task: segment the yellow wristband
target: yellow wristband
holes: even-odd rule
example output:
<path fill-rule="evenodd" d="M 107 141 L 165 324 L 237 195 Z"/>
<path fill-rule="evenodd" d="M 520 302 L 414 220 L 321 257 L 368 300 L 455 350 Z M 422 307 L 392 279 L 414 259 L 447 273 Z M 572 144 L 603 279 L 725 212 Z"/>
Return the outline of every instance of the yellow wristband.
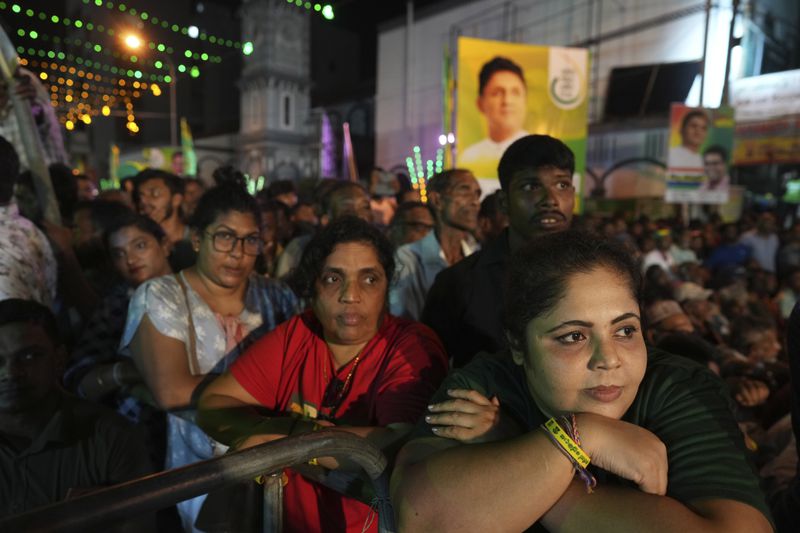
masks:
<path fill-rule="evenodd" d="M 570 436 L 558 423 L 554 418 L 550 418 L 544 425 L 545 429 L 554 436 L 556 441 L 576 462 L 580 466 L 585 469 L 590 463 L 590 457 L 586 453 Z"/>
<path fill-rule="evenodd" d="M 313 458 L 308 461 L 309 466 L 310 465 L 315 466 L 319 466 L 319 463 L 317 458 Z"/>

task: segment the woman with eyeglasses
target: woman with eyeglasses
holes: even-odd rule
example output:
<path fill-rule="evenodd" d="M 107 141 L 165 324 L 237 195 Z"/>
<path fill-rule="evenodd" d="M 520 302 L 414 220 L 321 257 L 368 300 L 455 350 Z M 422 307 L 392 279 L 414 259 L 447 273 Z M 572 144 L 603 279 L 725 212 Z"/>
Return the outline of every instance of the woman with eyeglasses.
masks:
<path fill-rule="evenodd" d="M 255 339 L 295 314 L 297 309 L 297 299 L 287 287 L 259 276 L 253 272 L 256 259 L 260 252 L 260 213 L 256 202 L 239 181 L 228 181 L 209 191 L 201 198 L 192 220 L 192 244 L 198 255 L 196 264 L 174 275 L 163 276 L 143 283 L 132 297 L 121 348 L 129 350 L 158 407 L 169 412 L 166 468 L 170 469 L 206 459 L 223 452 L 227 448 L 207 437 L 192 421 L 192 406 L 200 384 L 212 370 L 219 371 Z M 177 504 L 186 531 L 192 531 L 204 496 Z"/>
<path fill-rule="evenodd" d="M 239 449 L 325 427 L 352 433 L 365 438 L 383 450 L 401 444 L 447 371 L 447 362 L 442 345 L 434 333 L 424 325 L 387 314 L 387 293 L 394 266 L 393 247 L 378 229 L 355 217 L 342 217 L 328 225 L 310 241 L 291 280 L 297 294 L 311 301 L 309 310 L 283 324 L 257 342 L 224 374 L 206 387 L 199 401 L 198 424 L 216 439 Z M 288 483 L 284 489 L 284 531 L 376 531 L 377 519 L 370 522 L 370 506 L 340 494 L 288 470 Z M 348 465 L 323 457 L 317 463 L 327 469 L 348 469 Z"/>

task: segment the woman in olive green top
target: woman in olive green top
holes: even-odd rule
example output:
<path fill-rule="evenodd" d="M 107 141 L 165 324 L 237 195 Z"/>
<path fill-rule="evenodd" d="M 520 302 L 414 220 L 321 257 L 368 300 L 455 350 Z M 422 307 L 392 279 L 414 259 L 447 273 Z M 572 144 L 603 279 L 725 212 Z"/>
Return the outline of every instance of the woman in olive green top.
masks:
<path fill-rule="evenodd" d="M 769 513 L 720 380 L 699 366 L 667 353 L 647 353 L 641 330 L 638 269 L 623 249 L 586 232 L 570 231 L 541 237 L 516 254 L 509 267 L 506 300 L 506 326 L 510 350 L 481 358 L 448 376 L 414 438 L 402 449 L 392 481 L 393 499 L 402 531 L 522 531 L 532 526 L 553 531 L 726 531 L 759 532 L 772 530 Z M 552 416 L 564 429 L 549 431 L 543 426 Z M 575 439 L 562 447 L 564 433 Z M 592 460 L 588 470 L 580 466 L 587 457 Z M 593 493 L 586 488 L 596 477 Z"/>

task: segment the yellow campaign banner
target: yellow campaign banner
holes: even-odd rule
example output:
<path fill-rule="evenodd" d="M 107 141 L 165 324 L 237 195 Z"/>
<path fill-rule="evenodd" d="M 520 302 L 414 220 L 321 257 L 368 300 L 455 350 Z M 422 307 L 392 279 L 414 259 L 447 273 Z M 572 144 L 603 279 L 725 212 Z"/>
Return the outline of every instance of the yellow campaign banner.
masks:
<path fill-rule="evenodd" d="M 780 164 L 793 164 L 800 163 L 800 115 L 785 118 L 737 124 L 735 130 L 733 160 L 736 165 L 754 165 L 775 163 Z"/>
<path fill-rule="evenodd" d="M 497 165 L 505 149 L 516 140 L 528 134 L 546 134 L 560 139 L 574 151 L 576 162 L 576 188 L 580 192 L 584 172 L 588 116 L 588 78 L 589 58 L 587 49 L 544 46 L 512 43 L 461 37 L 458 41 L 456 127 L 456 166 L 469 169 L 478 177 L 485 192 L 498 188 Z"/>

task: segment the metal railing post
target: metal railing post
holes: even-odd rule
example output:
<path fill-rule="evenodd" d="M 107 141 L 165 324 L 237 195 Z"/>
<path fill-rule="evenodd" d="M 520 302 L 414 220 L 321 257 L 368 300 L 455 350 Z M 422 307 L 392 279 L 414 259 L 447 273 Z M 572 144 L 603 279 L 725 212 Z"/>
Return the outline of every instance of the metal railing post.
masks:
<path fill-rule="evenodd" d="M 283 530 L 283 497 L 282 472 L 265 476 L 263 488 L 263 533 L 281 533 Z"/>

